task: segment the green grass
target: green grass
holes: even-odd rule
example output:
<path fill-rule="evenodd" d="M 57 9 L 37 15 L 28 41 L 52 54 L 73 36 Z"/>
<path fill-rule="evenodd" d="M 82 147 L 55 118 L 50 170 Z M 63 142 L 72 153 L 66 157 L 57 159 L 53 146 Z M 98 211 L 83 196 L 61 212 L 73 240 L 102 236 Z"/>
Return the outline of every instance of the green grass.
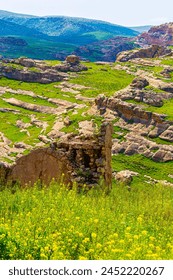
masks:
<path fill-rule="evenodd" d="M 173 59 L 171 58 L 165 58 L 167 59 L 162 59 L 162 62 L 161 63 L 165 65 L 168 65 L 173 66 Z"/>
<path fill-rule="evenodd" d="M 151 140 L 156 143 L 164 145 L 173 145 L 173 142 L 171 142 L 167 140 L 162 139 L 158 137 L 150 139 L 152 138 L 148 137 L 146 137 L 150 140 Z"/>
<path fill-rule="evenodd" d="M 99 94 L 103 93 L 107 96 L 111 96 L 112 95 L 117 91 L 129 85 L 132 81 L 134 77 L 133 76 L 128 74 L 124 71 L 117 70 L 113 69 L 108 65 L 100 66 L 101 65 L 96 65 L 93 63 L 86 63 L 86 66 L 91 67 L 85 72 L 81 72 L 78 76 L 77 78 L 73 79 L 70 80 L 70 82 L 83 85 L 90 88 L 82 91 L 83 95 L 89 97 L 95 97 Z"/>
<path fill-rule="evenodd" d="M 16 123 L 18 119 L 23 121 L 23 117 L 20 115 L 16 115 L 12 113 L 1 113 L 0 111 L 0 130 L 8 139 L 12 141 L 12 143 L 17 142 L 25 141 L 30 143 L 32 146 L 34 139 L 36 139 L 39 135 L 41 130 L 42 129 L 35 126 L 32 126 L 26 129 L 32 134 L 29 136 L 25 133 L 27 132 L 22 132 L 20 131 L 21 129 L 17 127 Z M 24 120 L 26 120 L 26 115 L 25 118 Z M 8 126 L 8 130 L 7 128 Z"/>
<path fill-rule="evenodd" d="M 100 116 L 90 115 L 87 112 L 88 108 L 82 108 L 77 111 L 77 114 L 74 114 L 74 111 L 66 112 L 68 113 L 64 114 L 64 118 L 68 116 L 71 122 L 72 123 L 68 126 L 61 129 L 62 132 L 69 133 L 73 132 L 74 133 L 78 134 L 79 124 L 80 122 L 85 121 L 90 121 L 92 120 L 95 125 L 95 133 L 100 127 L 103 119 L 104 118 Z"/>
<path fill-rule="evenodd" d="M 139 177 L 135 179 L 134 184 L 134 185 L 144 181 L 144 175 L 146 175 L 150 176 L 155 179 L 160 180 L 166 180 L 172 183 L 173 183 L 173 179 L 169 177 L 169 173 L 173 175 L 173 164 L 170 160 L 170 162 L 161 163 L 159 162 L 155 162 L 141 155 L 132 155 L 130 156 L 122 154 L 117 154 L 119 155 L 114 155 L 112 159 L 112 165 L 113 171 L 119 171 L 127 169 L 134 171 L 139 173 Z"/>
<path fill-rule="evenodd" d="M 0 86 L 4 87 L 8 87 L 12 89 L 16 90 L 20 89 L 21 90 L 31 91 L 38 95 L 49 98 L 56 98 L 69 101 L 70 102 L 81 104 L 83 103 L 83 101 L 77 100 L 73 94 L 69 92 L 61 92 L 61 90 L 54 86 L 58 86 L 60 83 L 61 82 L 57 82 L 49 84 L 31 83 L 23 82 L 9 79 L 2 77 L 4 78 L 0 78 Z"/>
<path fill-rule="evenodd" d="M 118 140 L 123 141 L 124 140 L 124 136 L 129 132 L 127 129 L 123 129 L 118 126 L 115 126 L 114 124 L 113 129 L 113 133 L 112 138 L 115 139 L 120 139 Z"/>
<path fill-rule="evenodd" d="M 154 113 L 154 112 L 159 114 L 163 114 L 167 116 L 166 117 L 165 119 L 171 121 L 173 120 L 173 99 L 164 100 L 163 102 L 163 106 L 159 107 L 148 105 L 147 104 L 143 102 L 139 102 L 135 100 L 131 99 L 127 100 L 126 101 L 126 102 L 138 105 L 142 105 L 143 109 L 145 109 L 145 111 L 149 111 Z"/>
<path fill-rule="evenodd" d="M 50 187 L 40 188 L 39 185 L 33 188 L 23 189 L 5 189 L 0 192 L 0 260 L 15 260 L 80 260 L 125 260 L 132 259 L 141 260 L 152 259 L 156 260 L 163 259 L 169 260 L 173 258 L 173 238 L 172 234 L 173 210 L 173 189 L 160 186 L 151 186 L 143 187 L 143 185 L 136 186 L 129 192 L 125 187 L 114 185 L 112 190 L 107 196 L 102 189 L 94 189 L 84 194 L 76 192 L 75 188 L 70 191 L 64 186 L 53 183 Z"/>
<path fill-rule="evenodd" d="M 47 106 L 57 108 L 57 105 L 51 103 L 44 99 L 37 97 L 32 97 L 27 95 L 19 94 L 5 93 L 4 95 L 3 93 L 3 98 L 8 98 L 6 99 L 13 97 L 18 100 L 32 104 L 44 106 Z"/>
<path fill-rule="evenodd" d="M 146 106 L 146 110 L 149 111 L 155 112 L 160 114 L 164 114 L 167 115 L 167 118 L 165 119 L 170 120 L 172 121 L 173 119 L 173 99 L 168 99 L 170 100 L 164 100 L 164 103 L 162 107 L 156 107 L 150 106 Z"/>

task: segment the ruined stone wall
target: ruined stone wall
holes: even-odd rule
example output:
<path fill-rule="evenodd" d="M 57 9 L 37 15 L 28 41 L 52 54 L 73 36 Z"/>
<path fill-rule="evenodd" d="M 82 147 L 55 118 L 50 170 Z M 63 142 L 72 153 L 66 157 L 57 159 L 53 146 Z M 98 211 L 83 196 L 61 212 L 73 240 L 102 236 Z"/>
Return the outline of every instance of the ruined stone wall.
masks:
<path fill-rule="evenodd" d="M 111 156 L 112 140 L 112 124 L 104 122 L 101 127 L 100 133 L 89 138 L 74 137 L 63 142 L 51 144 L 50 148 L 41 148 L 34 150 L 29 154 L 18 159 L 14 165 L 10 167 L 10 171 L 6 176 L 8 181 L 14 182 L 20 182 L 22 185 L 29 184 L 33 185 L 36 181 L 40 180 L 42 183 L 46 184 L 50 183 L 53 178 L 58 181 L 62 180 L 62 174 L 65 183 L 71 185 L 75 182 L 77 182 L 79 186 L 85 185 L 90 187 L 98 184 L 102 177 L 106 186 L 110 187 L 112 182 Z"/>

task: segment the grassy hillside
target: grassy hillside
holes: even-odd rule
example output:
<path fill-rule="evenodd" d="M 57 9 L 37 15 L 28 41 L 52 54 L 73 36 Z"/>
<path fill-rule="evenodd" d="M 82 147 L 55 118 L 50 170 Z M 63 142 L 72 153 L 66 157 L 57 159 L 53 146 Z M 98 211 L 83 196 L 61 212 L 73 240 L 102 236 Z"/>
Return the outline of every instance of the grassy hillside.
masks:
<path fill-rule="evenodd" d="M 173 258 L 173 239 L 172 235 L 173 225 L 173 189 L 169 184 L 173 184 L 173 164 L 171 160 L 166 162 L 156 162 L 142 154 L 126 155 L 122 151 L 112 156 L 112 163 L 113 177 L 116 172 L 127 169 L 139 173 L 133 179 L 130 188 L 113 180 L 112 189 L 108 194 L 102 185 L 89 191 L 77 190 L 76 184 L 71 191 L 62 183 L 58 184 L 54 182 L 48 187 L 42 185 L 37 182 L 33 188 L 27 187 L 23 189 L 16 185 L 12 187 L 6 187 L 0 182 L 0 259 L 53 260 L 57 259 L 76 260 L 90 260 L 111 259 L 115 260 L 134 259 L 168 260 Z M 97 129 L 104 118 L 111 118 L 114 127 L 113 138 L 113 144 L 122 145 L 128 140 L 128 136 L 142 137 L 141 147 L 146 143 L 148 150 L 152 143 L 152 151 L 155 152 L 160 148 L 153 145 L 158 144 L 171 149 L 173 144 L 171 141 L 162 140 L 159 136 L 149 137 L 146 131 L 150 126 L 151 131 L 155 129 L 153 124 L 148 125 L 126 121 L 108 110 L 106 115 L 100 115 L 94 104 L 94 100 L 99 94 L 103 94 L 107 97 L 112 97 L 116 92 L 129 86 L 138 70 L 143 71 L 146 78 L 151 78 L 151 83 L 159 80 L 164 82 L 165 78 L 160 73 L 166 65 L 172 65 L 172 57 L 161 59 L 159 63 L 154 66 L 148 65 L 149 59 L 142 64 L 124 63 L 116 63 L 101 65 L 89 62 L 83 63 L 88 67 L 87 71 L 76 73 L 68 73 L 68 80 L 49 84 L 28 83 L 0 77 L 0 138 L 1 152 L 4 147 L 4 153 L 1 157 L 0 162 L 13 163 L 17 157 L 27 153 L 32 149 L 41 145 L 47 146 L 40 140 L 40 136 L 48 137 L 56 123 L 56 132 L 63 133 L 80 133 L 80 121 L 92 122 Z M 138 104 L 142 110 L 151 110 L 155 112 L 167 114 L 167 119 L 172 120 L 173 101 L 171 97 L 165 101 L 161 107 L 150 106 L 145 103 L 129 99 L 128 102 Z M 60 114 L 36 112 L 10 103 L 11 98 L 37 106 L 44 106 L 50 109 L 61 109 L 60 102 L 66 102 Z M 150 95 L 154 91 L 159 95 L 168 93 L 159 89 L 154 82 L 143 91 L 150 90 Z M 60 62 L 51 60 L 43 62 L 50 66 L 56 65 Z M 16 145 L 22 142 L 26 147 L 22 150 L 17 150 Z M 23 69 L 23 66 L 11 62 L 10 66 Z M 166 80 L 171 85 L 172 74 Z M 64 119 L 69 119 L 69 125 L 64 125 Z M 30 67 L 30 71 L 39 71 L 34 67 Z"/>
<path fill-rule="evenodd" d="M 77 98 L 77 94 L 72 93 L 71 91 L 63 92 L 59 87 L 62 82 L 58 82 L 49 84 L 29 83 L 7 79 L 8 78 L 0 78 L 0 87 L 7 88 L 6 92 L 0 95 L 0 108 L 8 108 L 19 111 L 16 115 L 12 112 L 0 112 L 0 131 L 10 140 L 12 145 L 16 142 L 24 142 L 32 146 L 39 142 L 38 137 L 41 134 L 45 135 L 51 131 L 55 122 L 58 120 L 58 117 L 52 114 L 39 113 L 8 104 L 8 99 L 12 97 L 18 100 L 37 105 L 42 105 L 50 107 L 58 107 L 47 100 L 50 98 L 55 98 L 70 102 L 77 104 L 82 104 L 86 106 L 84 109 L 69 109 L 66 114 L 62 115 L 64 119 L 68 114 L 72 121 L 69 127 L 66 128 L 66 132 L 75 131 L 79 128 L 79 121 L 76 117 L 81 115 L 81 120 L 96 118 L 95 116 L 85 113 L 85 116 L 80 114 L 87 111 L 91 106 L 87 99 L 83 101 Z M 88 71 L 82 72 L 74 76 L 72 75 L 69 81 L 71 84 L 84 86 L 80 91 L 80 95 L 86 98 L 94 98 L 99 94 L 104 92 L 108 96 L 112 96 L 114 92 L 127 86 L 132 80 L 133 76 L 125 73 L 125 71 L 120 71 L 112 69 L 107 65 L 103 67 L 99 65 L 95 65 L 94 63 L 85 63 L 89 67 Z M 20 132 L 21 130 L 16 123 L 19 119 L 26 123 L 30 123 L 31 116 L 33 115 L 42 122 L 47 122 L 47 127 L 45 131 L 41 133 L 42 129 L 36 125 L 32 124 L 25 132 Z M 47 65 L 60 63 L 57 61 L 47 61 Z M 30 97 L 29 92 L 35 93 L 35 97 Z M 20 92 L 11 93 L 12 89 Z M 8 123 L 8 131 L 6 128 L 6 123 Z M 22 95 L 20 91 L 25 91 Z M 77 111 L 77 115 L 72 114 Z M 3 121 L 5 118 L 6 122 Z M 59 119 L 61 119 L 60 115 Z"/>
<path fill-rule="evenodd" d="M 7 21 L 27 27 L 47 35 L 59 41 L 64 42 L 79 44 L 84 44 L 88 43 L 102 39 L 107 39 L 116 36 L 135 36 L 139 33 L 129 28 L 117 25 L 102 21 L 82 18 L 76 18 L 61 16 L 57 16 L 37 17 L 14 14 L 8 12 L 4 13 L 4 11 L 0 11 L 0 18 Z"/>
<path fill-rule="evenodd" d="M 10 48 L 6 45 L 0 45 L 0 54 L 6 57 L 16 57 L 25 56 L 33 58 L 41 59 L 40 54 L 40 48 L 42 55 L 42 59 L 58 59 L 62 60 L 73 51 L 77 47 L 90 44 L 94 42 L 97 42 L 118 36 L 133 37 L 138 35 L 138 32 L 129 28 L 107 22 L 96 20 L 81 18 L 76 18 L 61 16 L 38 17 L 27 15 L 17 14 L 0 10 L 0 36 L 13 36 L 16 38 L 20 38 L 25 39 L 28 46 L 24 48 L 15 46 L 11 43 Z M 85 59 L 89 58 L 86 54 Z"/>

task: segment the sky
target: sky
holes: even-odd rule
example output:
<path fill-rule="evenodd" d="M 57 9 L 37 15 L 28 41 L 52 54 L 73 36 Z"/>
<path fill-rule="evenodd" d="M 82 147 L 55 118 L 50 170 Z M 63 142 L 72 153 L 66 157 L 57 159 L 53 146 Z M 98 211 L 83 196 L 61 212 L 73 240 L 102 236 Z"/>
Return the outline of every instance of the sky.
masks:
<path fill-rule="evenodd" d="M 0 10 L 4 10 L 14 12 L 41 16 L 50 15 L 60 15 L 76 17 L 82 17 L 86 18 L 102 20 L 121 25 L 126 26 L 158 25 L 162 23 L 169 22 L 173 21 L 173 1 L 171 0 L 113 0 L 0 0 Z"/>

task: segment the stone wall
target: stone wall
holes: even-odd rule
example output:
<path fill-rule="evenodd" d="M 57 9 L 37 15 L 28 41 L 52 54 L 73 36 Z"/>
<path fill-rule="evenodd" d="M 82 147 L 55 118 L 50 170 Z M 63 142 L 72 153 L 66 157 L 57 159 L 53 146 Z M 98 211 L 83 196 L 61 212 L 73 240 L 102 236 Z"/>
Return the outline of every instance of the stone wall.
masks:
<path fill-rule="evenodd" d="M 41 148 L 34 150 L 29 154 L 18 159 L 14 165 L 10 167 L 10 172 L 2 176 L 8 180 L 6 181 L 16 182 L 20 182 L 22 185 L 29 184 L 33 185 L 36 181 L 40 180 L 42 183 L 49 184 L 53 178 L 58 181 L 62 180 L 62 175 L 65 183 L 71 186 L 73 182 L 77 182 L 79 186 L 85 185 L 90 187 L 98 184 L 101 177 L 107 187 L 111 187 L 112 180 L 111 159 L 112 137 L 112 124 L 104 122 L 101 127 L 100 133 L 89 138 L 73 137 L 62 142 L 56 143 L 52 143 L 49 147 Z M 5 170 L 1 172 L 4 174 Z"/>

